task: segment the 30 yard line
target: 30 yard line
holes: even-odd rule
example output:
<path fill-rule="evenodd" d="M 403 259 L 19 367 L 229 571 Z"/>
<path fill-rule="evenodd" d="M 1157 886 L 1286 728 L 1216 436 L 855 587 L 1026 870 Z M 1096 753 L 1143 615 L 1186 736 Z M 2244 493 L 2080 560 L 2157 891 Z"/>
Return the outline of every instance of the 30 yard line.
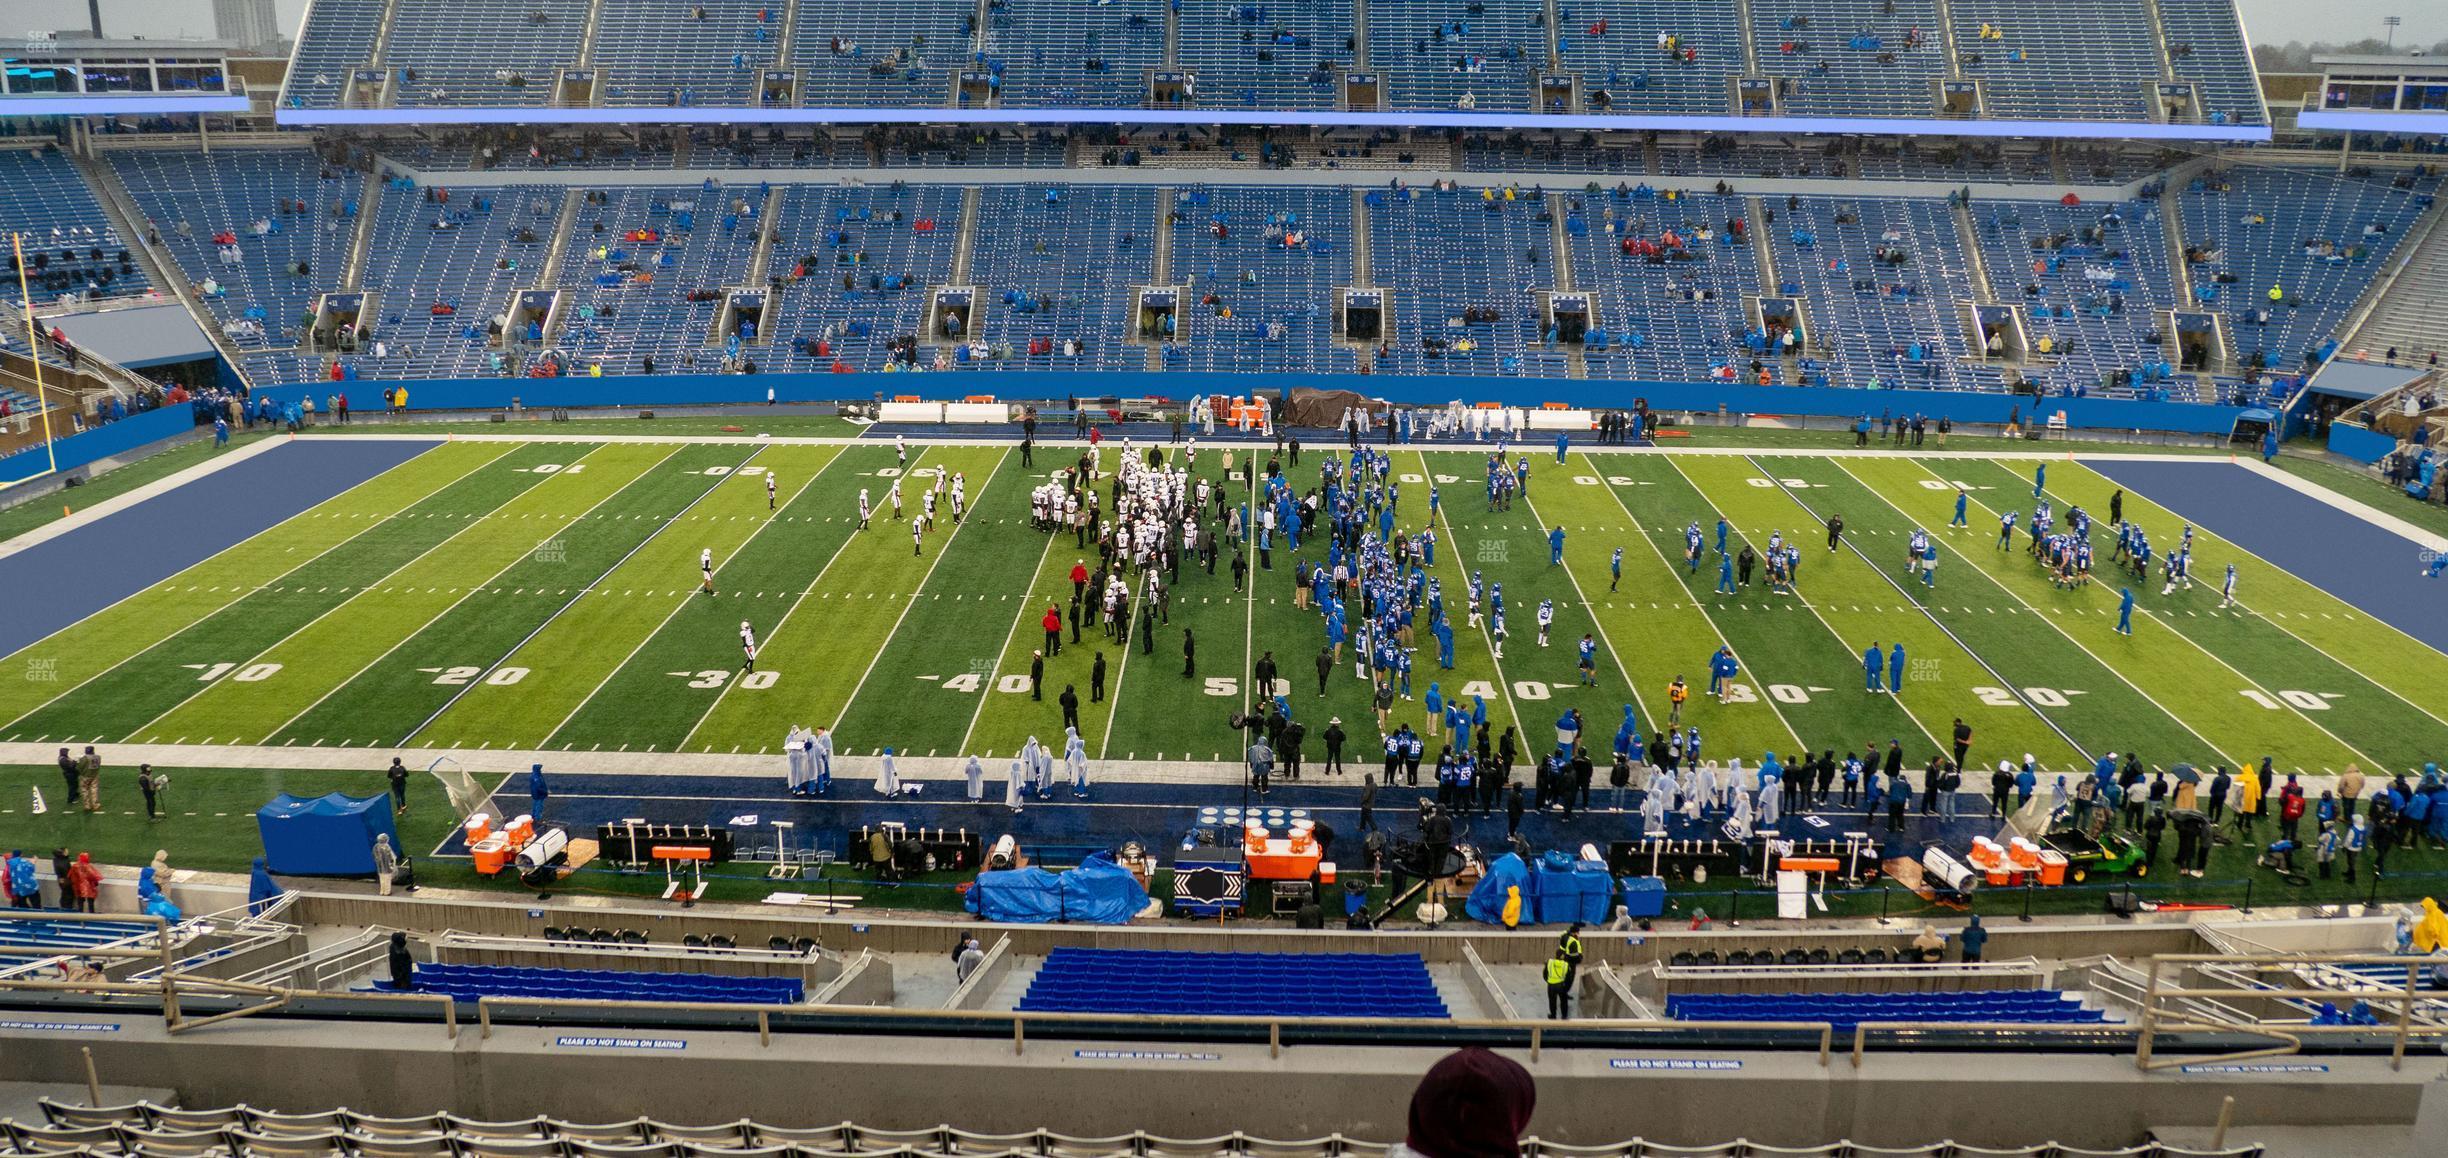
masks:
<path fill-rule="evenodd" d="M 597 684 L 586 693 L 559 722 L 542 734 L 538 747 L 545 747 L 567 727 L 603 689 L 609 685 L 694 599 L 697 593 L 693 588 L 673 604 L 652 629 L 642 635 L 628 652 L 617 662 L 609 667 Z M 772 517 L 778 511 L 772 512 L 725 554 L 717 564 L 717 572 L 739 557 L 765 531 L 782 520 Z M 838 453 L 808 475 L 788 497 L 777 504 L 779 509 L 786 509 L 811 488 L 829 465 L 839 457 Z M 731 472 L 719 478 L 717 485 L 738 475 L 736 465 Z"/>
<path fill-rule="evenodd" d="M 995 668 L 980 691 L 977 705 L 957 751 L 968 752 L 984 708 L 995 690 L 1001 674 L 1004 657 L 1008 657 L 1018 632 L 1021 619 L 1029 614 L 1032 602 L 1034 578 L 1043 570 L 1057 534 L 1048 534 L 1039 560 L 1030 568 L 1024 581 L 1022 606 L 1012 619 L 1012 623 L 998 656 Z"/>
<path fill-rule="evenodd" d="M 268 744 L 275 737 L 305 717 L 335 694 L 383 662 L 403 646 L 526 559 L 531 548 L 512 559 L 487 578 L 465 589 L 459 598 L 398 639 L 378 656 L 344 678 L 335 682 L 311 703 L 267 734 L 260 743 Z M 683 448 L 676 446 L 663 457 L 648 465 L 639 475 L 568 519 L 537 542 L 549 541 L 649 476 Z M 599 444 L 573 459 L 573 466 L 603 447 Z M 561 477 L 575 473 L 566 469 L 554 476 Z"/>
<path fill-rule="evenodd" d="M 704 491 L 642 538 L 593 581 L 577 589 L 569 600 L 555 610 L 501 656 L 486 665 L 482 672 L 452 693 L 437 709 L 403 736 L 394 746 L 402 747 L 448 711 L 462 698 L 564 614 L 663 532 L 673 526 L 765 449 L 760 444 L 723 474 L 716 476 Z"/>
<path fill-rule="evenodd" d="M 955 526 L 939 545 L 938 550 L 884 637 L 885 643 L 876 649 L 859 679 L 844 700 L 836 718 L 848 712 L 893 636 L 897 635 L 911 608 L 917 603 L 926 583 L 951 547 L 961 529 L 979 518 L 983 499 L 993 480 L 994 468 L 982 474 L 976 498 L 982 501 L 970 503 L 965 518 Z M 852 531 L 844 540 L 776 624 L 765 643 L 769 646 L 786 629 L 795 613 L 808 596 L 824 586 L 823 579 L 848 546 L 857 540 L 858 532 Z M 737 685 L 737 680 L 725 684 L 674 751 L 684 751 L 707 720 L 711 718 L 731 689 Z M 995 469 L 1010 455 L 1007 449 L 995 459 Z M 914 463 L 922 466 L 926 460 L 926 451 L 922 450 Z M 911 477 L 907 472 L 902 477 Z"/>
<path fill-rule="evenodd" d="M 468 470 L 440 481 L 430 490 L 406 498 L 400 506 L 384 514 L 369 518 L 364 529 L 336 542 L 293 566 L 271 577 L 269 582 L 258 587 L 274 584 L 317 562 L 330 553 L 385 525 L 410 507 L 422 502 L 506 456 L 517 448 L 513 444 L 505 444 L 501 452 L 472 464 Z M 97 680 L 173 641 L 186 631 L 237 606 L 249 592 L 240 592 L 233 588 L 234 598 L 121 660 L 75 684 L 11 721 L 11 725 L 21 722 Z M 305 517 L 305 511 L 295 516 L 227 548 L 181 572 L 183 574 L 276 531 L 298 518 Z M 98 610 L 47 638 L 53 638 L 119 605 L 163 586 L 165 581 L 153 583 L 104 608 Z M 352 487 L 316 506 L 325 505 L 358 488 Z"/>

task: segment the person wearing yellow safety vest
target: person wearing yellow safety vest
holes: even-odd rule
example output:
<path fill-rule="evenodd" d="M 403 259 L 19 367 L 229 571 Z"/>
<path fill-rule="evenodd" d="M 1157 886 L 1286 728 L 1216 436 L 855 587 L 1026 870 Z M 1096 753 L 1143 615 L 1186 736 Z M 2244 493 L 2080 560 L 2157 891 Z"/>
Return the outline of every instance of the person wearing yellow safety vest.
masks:
<path fill-rule="evenodd" d="M 1552 1020 L 1565 1020 L 1570 1018 L 1569 1007 L 1573 966 L 1564 958 L 1563 949 L 1560 945 L 1543 967 L 1543 978 L 1546 984 L 1548 997 L 1548 1018 Z"/>

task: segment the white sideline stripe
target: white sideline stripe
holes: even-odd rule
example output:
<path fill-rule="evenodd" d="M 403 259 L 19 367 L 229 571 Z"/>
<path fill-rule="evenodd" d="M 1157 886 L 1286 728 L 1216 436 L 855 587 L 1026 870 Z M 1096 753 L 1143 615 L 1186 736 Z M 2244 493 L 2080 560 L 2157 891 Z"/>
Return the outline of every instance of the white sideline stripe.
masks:
<path fill-rule="evenodd" d="M 373 581 L 357 585 L 356 590 L 279 639 L 252 654 L 240 664 L 241 668 L 259 663 L 303 634 L 353 603 L 357 597 L 379 586 L 391 583 L 410 568 L 483 523 L 485 519 L 522 496 L 513 494 L 492 507 L 464 518 L 461 525 L 430 546 Z M 121 740 L 130 739 L 154 727 L 180 710 L 221 685 L 219 680 L 200 683 L 175 704 L 128 732 Z M 514 450 L 487 460 L 476 469 L 455 479 L 416 501 L 421 503 L 509 458 Z M 406 508 L 391 517 L 404 517 Z M 375 521 L 376 526 L 384 525 L 389 519 Z"/>
<path fill-rule="evenodd" d="M 2264 477 L 2394 534 L 2404 537 L 2429 550 L 2448 551 L 2448 537 L 2425 529 L 2393 515 L 2294 474 L 2263 463 L 2256 458 L 2235 460 L 2237 464 Z M 2080 458 L 2106 457 L 2085 455 Z"/>
<path fill-rule="evenodd" d="M 237 449 L 215 455 L 202 462 L 108 499 L 102 500 L 45 525 L 0 543 L 0 558 L 5 558 L 85 526 L 93 522 L 262 454 L 285 441 L 272 436 L 264 436 Z"/>
<path fill-rule="evenodd" d="M 408 498 L 397 508 L 369 518 L 363 529 L 327 546 L 313 555 L 270 577 L 270 584 L 278 594 L 283 580 L 402 515 L 409 508 L 512 453 L 508 451 L 478 463 L 466 472 L 439 482 L 432 489 Z M 232 586 L 229 599 L 184 626 L 157 639 L 118 661 L 78 682 L 8 723 L 20 723 L 101 678 L 177 639 L 187 631 L 217 617 L 256 592 Z M 94 611 L 20 652 L 28 651 L 164 585 L 173 579 L 258 539 L 271 534 L 307 513 L 301 512 L 202 560 L 190 567 Z M 321 506 L 359 488 L 351 487 L 315 505 Z"/>

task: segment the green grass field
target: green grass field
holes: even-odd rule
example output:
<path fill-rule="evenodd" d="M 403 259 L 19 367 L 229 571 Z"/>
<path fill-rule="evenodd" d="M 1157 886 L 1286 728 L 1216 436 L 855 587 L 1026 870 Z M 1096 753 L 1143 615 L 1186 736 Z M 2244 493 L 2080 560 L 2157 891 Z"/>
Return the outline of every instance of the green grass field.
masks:
<path fill-rule="evenodd" d="M 1345 666 L 1317 685 L 1320 619 L 1294 605 L 1288 547 L 1237 592 L 1226 572 L 1183 571 L 1169 623 L 1125 648 L 1095 629 L 1047 660 L 1044 700 L 1030 698 L 1026 673 L 1046 606 L 1066 603 L 1076 544 L 1027 525 L 1027 492 L 1056 465 L 1050 450 L 1032 471 L 1005 445 L 914 447 L 905 469 L 890 446 L 702 442 L 458 441 L 434 449 L 21 652 L 53 678 L 0 682 L 0 741 L 718 753 L 770 753 L 791 724 L 835 724 L 844 752 L 1007 758 L 1027 737 L 1060 735 L 1056 695 L 1104 657 L 1107 695 L 1082 707 L 1091 754 L 1115 760 L 1237 759 L 1225 716 L 1245 701 L 1252 661 L 1271 652 L 1302 714 L 1338 715 L 1369 750 L 1368 685 Z M 1423 649 L 1414 683 L 1485 700 L 1492 718 L 1539 742 L 1568 705 L 1608 736 L 1628 703 L 1653 727 L 1676 675 L 1704 686 L 1708 655 L 1724 643 L 1744 665 L 1723 703 L 1696 694 L 1684 713 L 1715 757 L 1903 743 L 1916 766 L 1964 719 L 1978 760 L 2033 754 L 2054 769 L 2103 751 L 2139 751 L 2155 766 L 2275 760 L 2282 770 L 2411 769 L 2448 746 L 2448 659 L 2204 531 L 2196 541 L 2197 574 L 2244 567 L 2247 603 L 2221 612 L 2214 582 L 2167 597 L 2147 586 L 2133 636 L 2114 633 L 2116 583 L 2058 589 L 2020 549 L 1994 550 L 1995 508 L 2028 506 L 2028 461 L 1778 453 L 1543 457 L 1526 500 L 1494 513 L 1479 498 L 1482 455 L 1407 449 L 1395 455 L 1406 530 L 1428 523 L 1427 486 L 1440 488 L 1435 573 L 1456 612 L 1471 571 L 1505 585 L 1513 632 L 1500 657 L 1486 631 L 1460 625 L 1452 671 Z M 1780 534 L 1803 547 L 1799 595 L 1715 594 L 1716 557 L 1684 563 L 1682 527 L 1725 518 L 1734 545 Z M 958 474 L 971 507 L 914 542 L 884 497 L 898 479 L 914 519 L 921 489 Z M 1863 691 L 1863 649 L 1905 647 L 1911 672 L 1900 695 Z M 2111 484 L 2077 463 L 2057 460 L 2056 499 L 2103 508 Z M 1902 568 L 1905 537 L 1917 526 L 1937 533 L 1942 585 L 1928 588 Z M 1573 643 L 1586 631 L 1601 645 L 1595 687 L 1580 686 Z M 2130 494 L 2128 516 L 2170 535 L 2179 519 Z M 1552 645 L 1537 646 L 1530 611 L 1543 598 L 1558 605 Z M 762 643 L 757 672 L 740 671 L 742 620 Z M 1970 528 L 1945 529 L 1958 485 L 1970 489 Z M 1822 523 L 1834 511 L 1849 520 L 1845 548 L 1829 552 Z M 718 595 L 698 592 L 700 553 L 714 557 Z M 1546 528 L 1567 531 L 1564 565 L 1549 565 Z M 859 491 L 878 508 L 870 530 L 855 528 Z M 1238 488 L 1211 451 L 1198 471 Z M 1416 698 L 1397 704 L 1394 720 L 1424 723 Z M 1184 673 L 1183 636 L 1196 638 L 1196 670 Z"/>

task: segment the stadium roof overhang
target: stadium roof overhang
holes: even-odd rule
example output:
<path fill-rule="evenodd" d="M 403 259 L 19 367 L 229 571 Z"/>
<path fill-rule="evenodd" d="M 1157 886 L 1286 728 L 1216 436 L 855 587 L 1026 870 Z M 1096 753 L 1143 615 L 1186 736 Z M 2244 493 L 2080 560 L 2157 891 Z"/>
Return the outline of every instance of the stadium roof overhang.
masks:
<path fill-rule="evenodd" d="M 251 108 L 250 98 L 242 94 L 136 94 L 121 96 L 59 95 L 55 96 L 17 96 L 0 98 L 0 117 L 29 116 L 112 116 L 219 113 L 245 113 Z"/>
<path fill-rule="evenodd" d="M 2266 142 L 2272 138 L 2268 126 L 2072 121 L 2031 121 L 1888 118 L 1602 115 L 1537 115 L 1501 112 L 1248 111 L 1215 109 L 821 108 L 679 107 L 649 108 L 423 107 L 415 108 L 277 109 L 277 123 L 295 127 L 415 125 L 683 125 L 904 124 L 950 126 L 1057 126 L 1066 125 L 1413 128 L 1501 131 L 1645 131 L 1803 135 L 1893 135 L 2239 142 Z"/>
<path fill-rule="evenodd" d="M 2448 112 L 2419 112 L 2372 110 L 2321 110 L 2307 109 L 2298 116 L 2298 123 L 2302 128 L 2415 135 L 2448 135 Z"/>

